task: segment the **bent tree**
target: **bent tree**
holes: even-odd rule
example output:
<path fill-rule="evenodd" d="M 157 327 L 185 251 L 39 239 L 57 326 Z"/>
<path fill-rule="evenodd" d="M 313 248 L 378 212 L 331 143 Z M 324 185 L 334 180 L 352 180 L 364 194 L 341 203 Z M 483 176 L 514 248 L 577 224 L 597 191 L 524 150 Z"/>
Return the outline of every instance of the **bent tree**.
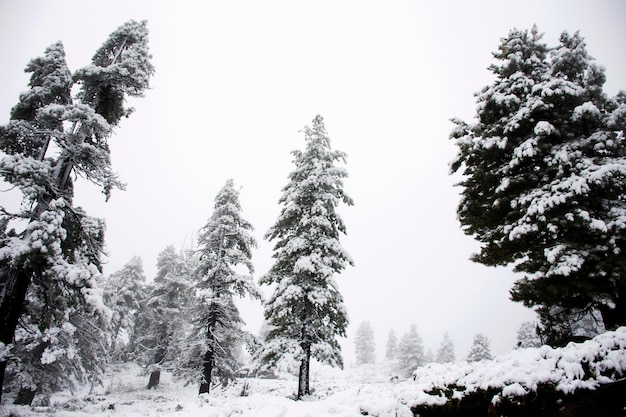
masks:
<path fill-rule="evenodd" d="M 92 58 L 92 63 L 72 74 L 67 67 L 62 43 L 58 42 L 47 48 L 44 55 L 29 62 L 25 70 L 31 74 L 28 91 L 21 94 L 17 105 L 12 109 L 9 123 L 0 128 L 0 149 L 3 153 L 0 163 L 0 178 L 21 192 L 22 203 L 16 211 L 2 206 L 0 214 L 1 233 L 0 262 L 0 389 L 4 381 L 4 375 L 18 321 L 23 312 L 27 292 L 35 285 L 43 289 L 34 293 L 45 294 L 53 289 L 62 294 L 72 291 L 79 296 L 71 300 L 96 309 L 101 305 L 97 295 L 95 277 L 100 273 L 99 257 L 102 246 L 103 224 L 95 222 L 72 204 L 74 177 L 80 176 L 101 187 L 107 199 L 113 188 L 124 188 L 111 168 L 108 141 L 121 118 L 133 111 L 123 105 L 127 96 L 142 96 L 154 71 L 148 49 L 148 32 L 146 22 L 129 21 L 113 32 Z M 38 326 L 44 330 L 50 323 L 42 320 Z M 78 85 L 78 93 L 72 97 L 72 87 Z M 62 304 L 53 307 L 62 310 L 66 306 Z M 94 224 L 100 224 L 100 230 L 94 230 Z"/>
<path fill-rule="evenodd" d="M 348 174 L 345 168 L 336 165 L 337 162 L 345 162 L 345 153 L 331 149 L 330 140 L 320 115 L 314 118 L 312 127 L 304 127 L 306 146 L 304 151 L 293 151 L 295 170 L 288 175 L 289 180 L 279 201 L 284 206 L 275 224 L 265 236 L 269 241 L 276 240 L 273 257 L 275 261 L 270 270 L 260 280 L 260 284 L 275 285 L 274 293 L 265 305 L 265 316 L 270 328 L 259 360 L 273 366 L 286 355 L 293 355 L 300 363 L 297 399 L 309 394 L 309 374 L 311 357 L 334 366 L 343 366 L 340 348 L 335 336 L 344 336 L 348 320 L 342 297 L 333 276 L 342 271 L 352 260 L 339 241 L 340 234 L 346 232 L 346 228 L 336 209 L 341 202 L 351 206 L 354 201 L 343 191 L 343 180 Z"/>
<path fill-rule="evenodd" d="M 537 29 L 530 31 L 513 30 L 504 38 L 494 56 L 497 62 L 490 67 L 496 81 L 478 93 L 476 121 L 470 124 L 454 119 L 457 126 L 451 135 L 458 148 L 458 153 L 451 165 L 451 172 L 462 172 L 462 196 L 457 212 L 464 231 L 483 244 L 472 260 L 492 266 L 513 264 L 515 271 L 525 275 L 514 284 L 510 298 L 537 310 L 549 341 L 554 344 L 564 343 L 573 336 L 558 330 L 572 327 L 559 324 L 579 320 L 599 310 L 607 330 L 626 324 L 626 187 L 626 92 L 609 99 L 603 91 L 604 70 L 588 55 L 583 38 L 578 34 L 563 33 L 557 46 L 550 49 L 543 43 Z"/>

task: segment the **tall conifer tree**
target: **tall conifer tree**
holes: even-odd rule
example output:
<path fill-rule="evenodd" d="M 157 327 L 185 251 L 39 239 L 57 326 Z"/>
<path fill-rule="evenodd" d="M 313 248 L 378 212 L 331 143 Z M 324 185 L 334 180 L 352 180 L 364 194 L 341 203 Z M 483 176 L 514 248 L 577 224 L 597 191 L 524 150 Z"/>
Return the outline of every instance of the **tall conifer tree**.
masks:
<path fill-rule="evenodd" d="M 194 371 L 201 371 L 202 379 L 199 394 L 209 393 L 213 377 L 217 376 L 223 380 L 231 379 L 239 364 L 237 354 L 240 348 L 250 337 L 242 328 L 243 321 L 234 301 L 235 296 L 261 299 L 261 294 L 252 279 L 253 267 L 251 258 L 256 242 L 250 233 L 253 229 L 252 225 L 241 216 L 241 206 L 239 200 L 239 192 L 235 189 L 233 180 L 229 180 L 215 197 L 214 210 L 208 222 L 200 232 L 198 239 L 199 265 L 196 271 L 196 298 L 191 309 L 194 326 L 187 351 L 183 359 L 184 365 Z M 248 273 L 241 273 L 242 266 Z"/>
<path fill-rule="evenodd" d="M 0 263 L 0 350 L 4 351 L 12 342 L 27 294 L 72 293 L 74 297 L 59 298 L 54 306 L 62 312 L 76 302 L 98 310 L 96 278 L 99 274 L 104 228 L 103 223 L 90 218 L 80 209 L 72 206 L 74 176 L 79 175 L 101 187 L 108 198 L 113 188 L 123 186 L 111 168 L 108 141 L 122 116 L 130 114 L 131 109 L 123 107 L 126 96 L 142 96 L 153 72 L 147 45 L 148 35 L 146 23 L 130 21 L 113 32 L 94 56 L 91 64 L 72 75 L 66 65 L 63 45 L 59 42 L 47 48 L 43 57 L 33 59 L 25 69 L 31 73 L 30 90 L 20 95 L 20 101 L 12 110 L 10 123 L 0 127 L 0 149 L 5 155 L 0 160 L 0 174 L 3 180 L 21 191 L 23 200 L 19 211 L 14 213 L 4 207 L 0 214 L 0 224 L 4 230 L 11 221 L 27 221 L 28 225 L 21 231 L 1 230 Z M 0 393 L 4 380 L 7 354 L 0 359 Z M 40 321 L 41 330 L 59 323 Z M 72 98 L 73 85 L 79 85 L 78 94 Z"/>
<path fill-rule="evenodd" d="M 311 127 L 304 128 L 306 146 L 304 151 L 293 151 L 295 170 L 289 174 L 289 183 L 282 189 L 283 193 L 279 201 L 283 207 L 275 224 L 266 235 L 266 239 L 276 242 L 274 248 L 274 263 L 268 273 L 261 278 L 261 284 L 275 285 L 275 291 L 265 305 L 265 316 L 271 327 L 261 357 L 266 363 L 276 363 L 283 355 L 292 355 L 300 362 L 298 391 L 296 395 L 299 399 L 309 394 L 309 377 L 311 357 L 334 366 L 344 366 L 336 336 L 344 336 L 348 320 L 342 297 L 333 276 L 353 262 L 339 242 L 340 234 L 347 232 L 344 223 L 335 208 L 341 203 L 352 205 L 352 199 L 343 191 L 343 180 L 348 174 L 345 168 L 337 166 L 337 162 L 345 162 L 345 153 L 331 149 L 330 141 L 322 117 L 318 115 L 314 119 Z"/>
<path fill-rule="evenodd" d="M 497 79 L 478 94 L 477 121 L 471 125 L 455 119 L 457 127 L 451 135 L 458 147 L 458 155 L 451 167 L 453 172 L 462 171 L 462 198 L 457 211 L 464 231 L 482 243 L 482 248 L 472 259 L 487 265 L 514 265 L 515 271 L 524 273 L 511 290 L 512 299 L 538 310 L 543 326 L 559 325 L 554 320 L 566 322 L 599 309 L 607 329 L 626 324 L 626 223 L 626 134 L 626 93 L 608 100 L 602 90 L 605 79 L 603 68 L 594 63 L 587 53 L 583 38 L 578 34 L 562 33 L 559 46 L 550 49 L 543 43 L 537 29 L 530 31 L 513 30 L 502 41 L 495 55 L 497 63 L 489 67 Z M 560 335 L 555 343 L 567 342 L 567 335 Z M 561 317 L 553 316 L 556 307 Z"/>

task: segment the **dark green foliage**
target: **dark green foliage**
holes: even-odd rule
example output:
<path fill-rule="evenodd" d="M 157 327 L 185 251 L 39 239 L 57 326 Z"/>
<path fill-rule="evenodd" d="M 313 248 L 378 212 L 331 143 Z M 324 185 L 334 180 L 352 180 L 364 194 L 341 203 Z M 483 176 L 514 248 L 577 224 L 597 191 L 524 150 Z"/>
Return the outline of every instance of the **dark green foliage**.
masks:
<path fill-rule="evenodd" d="M 530 32 L 514 30 L 505 37 L 494 56 L 498 62 L 490 67 L 497 80 L 477 94 L 477 122 L 471 125 L 455 119 L 457 127 L 451 134 L 460 151 L 451 166 L 452 172 L 462 172 L 462 197 L 457 212 L 464 231 L 483 244 L 472 260 L 491 266 L 513 264 L 515 270 L 525 275 L 514 284 L 511 298 L 530 307 L 559 307 L 565 311 L 600 310 L 608 329 L 626 323 L 626 262 L 623 254 L 626 249 L 626 199 L 626 152 L 624 144 L 624 93 L 610 99 L 603 94 L 604 72 L 587 54 L 582 36 L 562 33 L 558 47 L 549 48 L 541 42 L 541 36 L 535 28 Z"/>
<path fill-rule="evenodd" d="M 108 198 L 113 188 L 123 188 L 111 167 L 108 141 L 121 115 L 130 112 L 122 107 L 125 96 L 140 96 L 148 86 L 148 81 L 153 72 L 148 51 L 146 24 L 131 21 L 119 28 L 102 47 L 117 52 L 110 62 L 98 59 L 72 76 L 66 64 L 63 46 L 59 41 L 47 48 L 43 56 L 30 61 L 25 70 L 31 74 L 28 91 L 21 94 L 17 105 L 12 109 L 10 123 L 0 127 L 0 174 L 2 180 L 21 193 L 22 203 L 15 213 L 3 206 L 0 211 L 0 222 L 3 226 L 17 224 L 28 225 L 19 230 L 1 234 L 0 274 L 0 345 L 12 344 L 20 316 L 25 327 L 36 327 L 41 334 L 60 328 L 72 317 L 83 317 L 86 324 L 98 320 L 97 316 L 106 314 L 99 299 L 96 281 L 101 269 L 100 258 L 104 242 L 104 222 L 87 216 L 81 208 L 73 207 L 74 179 L 78 175 L 99 186 Z M 74 369 L 86 366 L 76 359 L 73 366 L 60 366 L 59 370 L 67 371 L 65 378 L 82 378 Z M 58 345 L 68 349 L 78 349 L 79 340 L 67 337 L 68 343 Z M 0 363 L 0 393 L 7 364 L 3 359 Z M 76 97 L 71 97 L 76 81 L 83 84 Z M 59 379 L 64 377 L 59 373 L 50 373 Z M 23 347 L 17 346 L 17 351 L 26 352 Z M 32 365 L 38 366 L 35 354 Z"/>
<path fill-rule="evenodd" d="M 425 417 L 482 417 L 491 416 L 514 417 L 560 417 L 623 416 L 626 405 L 626 397 L 622 394 L 626 388 L 626 381 L 623 380 L 604 385 L 595 390 L 578 390 L 573 394 L 566 395 L 556 390 L 552 384 L 540 384 L 536 390 L 523 397 L 503 397 L 495 404 L 491 401 L 497 390 L 478 390 L 464 396 L 461 400 L 451 399 L 443 406 L 423 406 L 413 407 L 412 411 L 416 416 Z M 434 390 L 428 394 L 437 395 L 445 394 L 449 399 L 452 394 L 452 388 L 458 391 L 462 391 L 464 387 L 451 387 L 448 391 Z"/>

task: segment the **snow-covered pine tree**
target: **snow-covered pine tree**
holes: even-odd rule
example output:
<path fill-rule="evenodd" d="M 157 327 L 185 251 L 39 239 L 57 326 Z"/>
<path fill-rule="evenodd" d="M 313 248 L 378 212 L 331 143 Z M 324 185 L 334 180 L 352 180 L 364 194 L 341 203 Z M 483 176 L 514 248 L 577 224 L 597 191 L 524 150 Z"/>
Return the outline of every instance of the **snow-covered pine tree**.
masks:
<path fill-rule="evenodd" d="M 525 321 L 521 323 L 517 333 L 517 347 L 520 348 L 539 347 L 542 345 L 541 340 L 537 332 L 537 328 L 538 324 L 529 321 Z"/>
<path fill-rule="evenodd" d="M 0 254 L 0 351 L 12 343 L 27 294 L 32 285 L 58 289 L 71 288 L 82 295 L 81 303 L 99 308 L 103 304 L 98 300 L 95 277 L 99 274 L 97 260 L 101 246 L 93 237 L 103 237 L 103 227 L 96 234 L 91 227 L 101 223 L 87 217 L 83 211 L 72 206 L 73 188 L 73 174 L 81 176 L 101 187 L 108 198 L 113 187 L 123 187 L 111 169 L 108 141 L 121 116 L 131 112 L 123 106 L 125 96 L 141 96 L 153 72 L 147 45 L 148 35 L 146 23 L 131 21 L 118 28 L 95 54 L 91 65 L 80 70 L 73 76 L 67 67 L 63 47 L 60 41 L 47 48 L 43 57 L 33 59 L 25 69 L 31 73 L 30 90 L 21 94 L 18 104 L 12 109 L 10 122 L 0 128 L 0 176 L 22 193 L 22 204 L 17 212 L 3 206 L 0 212 L 0 225 L 16 229 L 3 230 Z M 0 393 L 4 380 L 7 355 L 0 357 Z M 72 86 L 80 84 L 77 96 L 72 98 Z M 62 311 L 67 303 L 55 306 Z M 76 261 L 80 253 L 82 261 Z"/>
<path fill-rule="evenodd" d="M 396 359 L 397 355 L 398 343 L 397 338 L 393 329 L 391 329 L 388 334 L 388 336 L 386 344 L 386 350 L 385 357 L 387 360 L 391 360 Z"/>
<path fill-rule="evenodd" d="M 148 389 L 158 385 L 161 366 L 170 366 L 175 363 L 189 325 L 187 316 L 192 298 L 192 277 L 196 267 L 195 259 L 189 251 L 178 253 L 171 244 L 163 250 L 157 257 L 157 271 L 152 287 L 138 311 L 131 343 L 133 349 L 132 356 L 140 365 L 148 368 L 151 373 Z"/>
<path fill-rule="evenodd" d="M 493 359 L 490 349 L 490 340 L 484 334 L 480 333 L 474 337 L 473 342 L 467 357 L 467 361 L 472 362 L 484 360 L 489 360 Z"/>
<path fill-rule="evenodd" d="M 531 32 L 514 30 L 505 37 L 494 55 L 498 63 L 490 67 L 497 80 L 478 94 L 477 121 L 471 125 L 455 119 L 457 126 L 451 135 L 458 147 L 458 155 L 451 165 L 451 172 L 462 172 L 462 198 L 457 211 L 464 231 L 482 243 L 479 253 L 472 256 L 475 261 L 491 266 L 513 264 L 516 271 L 526 274 L 516 282 L 511 292 L 513 300 L 534 308 L 554 307 L 573 312 L 600 310 L 607 329 L 626 324 L 626 261 L 623 255 L 626 245 L 626 150 L 624 145 L 626 120 L 626 92 L 608 100 L 603 92 L 604 70 L 588 56 L 583 39 L 579 34 L 562 33 L 559 46 L 549 50 L 534 27 Z"/>
<path fill-rule="evenodd" d="M 261 278 L 260 284 L 275 285 L 274 293 L 265 305 L 265 316 L 271 326 L 267 343 L 260 357 L 263 362 L 272 365 L 285 355 L 291 355 L 300 362 L 297 399 L 309 394 L 309 377 L 311 356 L 333 366 L 344 366 L 336 336 L 344 336 L 348 321 L 342 297 L 333 276 L 353 262 L 338 240 L 341 234 L 346 232 L 345 224 L 335 209 L 341 203 L 352 205 L 352 199 L 343 191 L 343 180 L 348 174 L 345 168 L 335 165 L 346 159 L 345 153 L 331 149 L 330 139 L 326 131 L 322 116 L 314 117 L 312 127 L 304 127 L 306 146 L 304 151 L 293 151 L 295 170 L 289 174 L 289 183 L 282 189 L 283 193 L 279 201 L 283 207 L 275 224 L 264 237 L 271 241 L 276 241 L 273 257 L 275 261 L 268 273 Z"/>
<path fill-rule="evenodd" d="M 398 372 L 405 377 L 409 377 L 415 369 L 425 364 L 425 354 L 422 339 L 417 330 L 417 326 L 413 324 L 410 328 L 409 332 L 403 335 L 400 339 L 398 346 L 397 356 L 398 362 Z"/>
<path fill-rule="evenodd" d="M 449 336 L 448 332 L 445 332 L 441 343 L 437 351 L 435 361 L 438 363 L 451 363 L 456 361 L 455 351 L 454 349 L 454 345 L 452 341 Z"/>
<path fill-rule="evenodd" d="M 198 239 L 199 265 L 196 271 L 196 294 L 191 311 L 193 327 L 183 359 L 185 368 L 192 371 L 193 379 L 201 379 L 199 394 L 209 393 L 212 380 L 216 376 L 225 381 L 232 378 L 239 365 L 237 353 L 242 345 L 252 337 L 242 329 L 243 322 L 234 301 L 235 296 L 261 299 L 261 294 L 252 279 L 253 267 L 251 258 L 256 242 L 250 233 L 253 229 L 252 225 L 242 217 L 239 196 L 232 179 L 227 181 L 215 198 L 214 211 L 207 223 L 200 232 Z M 241 273 L 244 268 L 248 273 Z"/>
<path fill-rule="evenodd" d="M 355 343 L 356 363 L 359 364 L 375 363 L 375 339 L 373 330 L 369 321 L 366 321 L 361 323 L 361 324 L 357 330 L 355 337 Z"/>
<path fill-rule="evenodd" d="M 134 256 L 124 265 L 122 269 L 111 274 L 101 285 L 104 291 L 104 302 L 112 311 L 110 326 L 109 347 L 109 352 L 114 359 L 126 361 L 128 351 L 133 349 L 127 345 L 133 337 L 136 316 L 146 295 L 146 279 L 143 269 L 143 263 L 140 257 Z"/>

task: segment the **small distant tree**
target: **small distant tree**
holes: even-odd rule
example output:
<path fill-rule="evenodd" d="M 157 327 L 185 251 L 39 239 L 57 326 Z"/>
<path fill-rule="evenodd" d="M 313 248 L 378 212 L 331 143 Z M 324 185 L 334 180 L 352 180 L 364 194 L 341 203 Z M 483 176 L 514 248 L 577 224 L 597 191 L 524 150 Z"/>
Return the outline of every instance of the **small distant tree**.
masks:
<path fill-rule="evenodd" d="M 489 360 L 493 359 L 490 349 L 490 341 L 484 334 L 480 333 L 474 337 L 473 343 L 471 347 L 467 357 L 467 361 L 474 362 L 484 360 Z"/>
<path fill-rule="evenodd" d="M 411 325 L 409 332 L 402 336 L 399 343 L 397 355 L 398 361 L 398 370 L 403 376 L 407 377 L 411 375 L 415 369 L 424 365 L 426 361 L 422 339 L 417 330 L 417 325 Z"/>
<path fill-rule="evenodd" d="M 522 348 L 539 347 L 542 345 L 541 340 L 537 332 L 538 324 L 529 321 L 525 321 L 521 323 L 517 333 L 517 347 Z"/>
<path fill-rule="evenodd" d="M 448 332 L 445 332 L 441 343 L 436 355 L 435 359 L 437 363 L 451 363 L 456 361 L 455 351 L 454 349 L 454 345 L 449 336 Z"/>
<path fill-rule="evenodd" d="M 259 357 L 261 361 L 270 366 L 275 365 L 283 356 L 291 356 L 300 362 L 297 399 L 310 394 L 309 381 L 311 357 L 334 366 L 344 366 L 336 336 L 344 336 L 348 321 L 347 314 L 334 276 L 353 261 L 339 242 L 340 234 L 345 234 L 347 228 L 335 208 L 341 203 L 352 205 L 352 199 L 343 191 L 343 178 L 347 177 L 347 171 L 335 163 L 345 161 L 346 156 L 343 152 L 331 150 L 330 139 L 326 131 L 322 116 L 314 117 L 312 128 L 304 127 L 306 146 L 304 151 L 293 151 L 295 170 L 289 174 L 289 182 L 284 188 L 279 202 L 284 205 L 275 224 L 266 235 L 266 240 L 276 241 L 273 257 L 275 261 L 268 273 L 261 278 L 260 284 L 275 285 L 275 291 L 265 305 L 265 316 L 271 326 L 265 346 Z"/>
<path fill-rule="evenodd" d="M 146 279 L 143 269 L 143 263 L 140 257 L 135 256 L 126 263 L 122 269 L 113 273 L 102 284 L 105 302 L 112 311 L 110 340 L 109 341 L 109 351 L 113 358 L 119 360 L 125 360 L 127 351 L 128 343 L 132 338 L 134 329 L 136 316 L 140 308 L 141 303 L 145 298 L 145 289 Z"/>
<path fill-rule="evenodd" d="M 234 182 L 231 178 L 215 197 L 214 210 L 207 223 L 199 233 L 198 242 L 199 263 L 196 273 L 195 297 L 191 311 L 193 325 L 185 351 L 181 357 L 183 368 L 191 371 L 190 375 L 201 376 L 200 394 L 209 393 L 214 376 L 219 377 L 223 382 L 232 379 L 239 365 L 239 354 L 241 346 L 252 336 L 242 329 L 243 321 L 234 301 L 235 296 L 261 299 L 261 294 L 253 281 L 252 249 L 256 246 L 256 242 L 250 233 L 253 229 L 252 225 L 242 217 L 238 191 L 234 188 Z"/>
<path fill-rule="evenodd" d="M 375 363 L 375 341 L 374 334 L 370 322 L 366 321 L 361 324 L 357 330 L 355 340 L 356 363 L 359 364 Z"/>
<path fill-rule="evenodd" d="M 396 358 L 397 354 L 398 344 L 397 338 L 393 329 L 391 329 L 388 334 L 388 336 L 386 344 L 386 350 L 385 357 L 387 360 L 391 360 Z"/>

